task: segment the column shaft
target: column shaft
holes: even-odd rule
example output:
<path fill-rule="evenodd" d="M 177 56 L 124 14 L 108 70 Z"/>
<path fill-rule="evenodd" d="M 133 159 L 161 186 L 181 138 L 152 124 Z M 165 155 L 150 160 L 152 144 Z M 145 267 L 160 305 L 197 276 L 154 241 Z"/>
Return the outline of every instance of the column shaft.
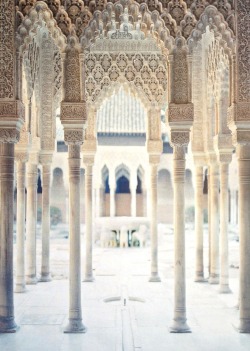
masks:
<path fill-rule="evenodd" d="M 174 146 L 174 170 L 173 174 L 174 180 L 174 236 L 175 240 L 174 245 L 175 254 L 174 263 L 175 287 L 174 292 L 175 292 L 174 301 L 174 316 L 173 323 L 170 329 L 171 332 L 181 333 L 190 332 L 190 330 L 186 322 L 186 293 L 185 270 L 185 193 L 184 188 L 185 184 L 185 152 L 184 147 Z"/>
<path fill-rule="evenodd" d="M 228 197 L 228 163 L 221 163 L 220 166 L 220 293 L 230 293 L 231 291 L 229 287 L 229 273 L 228 252 L 228 202 L 229 204 Z"/>
<path fill-rule="evenodd" d="M 161 281 L 158 273 L 158 234 L 157 211 L 157 186 L 158 168 L 158 164 L 151 163 L 150 166 L 150 175 L 151 193 L 150 191 L 151 199 L 151 227 L 150 225 L 151 233 L 151 275 L 149 281 L 152 282 L 159 282 Z"/>
<path fill-rule="evenodd" d="M 203 282 L 204 280 L 204 273 L 203 250 L 203 167 L 201 166 L 196 166 L 195 171 L 196 180 L 195 195 L 195 225 L 196 247 L 196 262 L 195 281 L 198 282 Z"/>
<path fill-rule="evenodd" d="M 240 307 L 240 320 L 239 331 L 243 333 L 250 333 L 250 253 L 250 214 L 250 146 L 238 146 L 239 157 L 238 161 L 239 171 L 239 219 L 240 265 L 240 289 L 239 293 Z"/>
<path fill-rule="evenodd" d="M 15 292 L 21 293 L 26 291 L 25 280 L 25 167 L 25 162 L 18 160 L 16 163 L 17 192 L 17 199 L 16 232 L 16 281 Z"/>
<path fill-rule="evenodd" d="M 94 281 L 92 265 L 92 240 L 93 242 L 92 234 L 93 228 L 92 205 L 92 176 L 93 166 L 87 164 L 85 167 L 85 204 L 86 212 L 85 210 L 86 215 L 85 224 L 86 222 L 85 241 L 86 246 L 85 267 L 85 276 L 84 281 L 89 282 L 90 282 Z"/>
<path fill-rule="evenodd" d="M 211 258 L 210 256 L 211 264 L 209 282 L 211 284 L 219 284 L 219 168 L 217 164 L 212 164 L 210 167 L 211 172 L 210 173 L 210 182 L 211 190 L 210 195 L 211 193 L 210 202 L 210 213 L 211 217 L 210 221 L 211 227 Z"/>
<path fill-rule="evenodd" d="M 26 260 L 27 264 L 26 273 L 26 284 L 37 284 L 36 263 L 36 235 L 37 213 L 37 164 L 32 164 L 28 162 L 27 167 L 27 207 L 26 230 Z"/>
<path fill-rule="evenodd" d="M 0 143 L 0 221 L 0 296 L 0 332 L 15 332 L 17 328 L 14 318 L 13 287 L 13 218 L 14 186 L 14 144 L 4 143 Z"/>
<path fill-rule="evenodd" d="M 80 228 L 80 145 L 69 145 L 69 221 L 69 228 L 70 250 L 69 282 L 69 292 L 70 296 L 69 307 L 69 322 L 64 332 L 67 333 L 82 333 L 86 331 L 86 329 L 82 323 L 81 294 L 81 251 Z"/>
<path fill-rule="evenodd" d="M 42 165 L 42 258 L 41 277 L 40 281 L 45 282 L 51 281 L 50 264 L 50 184 L 51 168 L 50 164 Z"/>
<path fill-rule="evenodd" d="M 132 187 L 130 191 L 131 191 L 131 215 L 132 217 L 136 217 L 136 187 Z"/>
<path fill-rule="evenodd" d="M 115 198 L 115 190 L 114 188 L 110 188 L 110 217 L 115 217 L 116 213 L 115 207 L 116 209 Z"/>

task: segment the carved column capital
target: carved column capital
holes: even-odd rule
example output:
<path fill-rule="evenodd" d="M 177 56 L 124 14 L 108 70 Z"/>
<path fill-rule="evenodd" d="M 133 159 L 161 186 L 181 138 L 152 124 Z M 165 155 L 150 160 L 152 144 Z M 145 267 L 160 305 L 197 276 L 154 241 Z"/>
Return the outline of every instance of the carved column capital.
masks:
<path fill-rule="evenodd" d="M 43 165 L 51 165 L 53 157 L 53 153 L 47 153 L 43 151 L 41 151 L 39 155 L 39 163 Z"/>
<path fill-rule="evenodd" d="M 16 152 L 15 150 L 15 161 L 24 163 L 28 161 L 28 153 L 26 152 Z"/>
<path fill-rule="evenodd" d="M 149 155 L 160 155 L 162 153 L 163 149 L 163 145 L 162 140 L 147 140 L 146 144 L 147 150 Z"/>
<path fill-rule="evenodd" d="M 170 136 L 170 145 L 173 147 L 178 147 L 187 146 L 189 142 L 190 138 L 190 131 L 188 130 L 189 131 L 183 130 L 185 131 L 171 131 Z"/>
<path fill-rule="evenodd" d="M 64 129 L 64 136 L 65 144 L 70 145 L 79 145 L 83 144 L 84 138 L 84 130 L 74 129 Z"/>
<path fill-rule="evenodd" d="M 0 142 L 5 143 L 18 143 L 20 136 L 20 131 L 24 122 L 25 117 L 24 114 L 24 107 L 23 103 L 19 100 L 13 101 L 0 101 Z"/>

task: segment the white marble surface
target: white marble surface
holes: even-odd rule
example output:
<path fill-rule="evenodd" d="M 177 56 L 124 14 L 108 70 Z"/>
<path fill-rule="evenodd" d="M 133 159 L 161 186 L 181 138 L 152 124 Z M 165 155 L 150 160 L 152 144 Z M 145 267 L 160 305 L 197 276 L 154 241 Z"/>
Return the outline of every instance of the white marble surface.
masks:
<path fill-rule="evenodd" d="M 67 323 L 68 313 L 68 281 L 64 278 L 67 274 L 68 254 L 68 239 L 55 239 L 51 241 L 51 268 L 54 278 L 52 282 L 29 286 L 27 292 L 22 294 L 15 294 L 15 309 L 16 319 L 21 329 L 15 334 L 0 334 L 0 351 L 123 351 L 248 351 L 250 347 L 250 335 L 240 334 L 234 330 L 232 324 L 238 322 L 238 311 L 233 307 L 237 304 L 238 284 L 238 269 L 230 268 L 230 285 L 234 294 L 226 295 L 218 294 L 218 285 L 211 286 L 207 283 L 194 283 L 194 231 L 190 230 L 186 232 L 187 262 L 187 312 L 188 324 L 192 330 L 192 334 L 170 334 L 169 329 L 173 316 L 173 234 L 159 236 L 159 267 L 162 283 L 149 283 L 148 279 L 150 271 L 150 247 L 143 249 L 95 248 L 93 260 L 96 281 L 92 283 L 82 283 L 82 300 L 83 322 L 88 329 L 86 334 L 63 334 L 63 326 Z M 237 265 L 238 261 L 238 243 L 230 240 L 230 264 Z M 111 302 L 104 302 L 104 298 L 120 297 L 122 299 Z M 38 240 L 38 264 L 39 266 L 41 248 Z M 207 259 L 207 247 L 204 254 Z M 205 236 L 205 245 L 208 240 Z M 141 301 L 132 301 L 137 299 Z"/>

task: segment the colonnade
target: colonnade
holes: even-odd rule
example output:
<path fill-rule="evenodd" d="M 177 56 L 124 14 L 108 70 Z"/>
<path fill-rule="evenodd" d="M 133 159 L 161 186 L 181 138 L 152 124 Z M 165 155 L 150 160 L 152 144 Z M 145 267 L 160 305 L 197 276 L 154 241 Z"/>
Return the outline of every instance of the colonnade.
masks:
<path fill-rule="evenodd" d="M 115 217 L 117 214 L 116 208 L 117 208 L 116 200 L 116 196 L 117 182 L 115 171 L 114 169 L 109 169 L 109 187 L 110 191 L 109 196 L 110 200 L 109 205 L 109 211 L 110 217 Z M 137 197 L 136 199 L 137 191 L 137 174 L 136 170 L 132 170 L 130 175 L 129 184 L 129 188 L 131 196 L 130 209 L 130 214 L 133 218 L 137 216 Z M 96 216 L 99 217 L 103 216 L 105 212 L 104 205 L 105 197 L 105 188 L 104 184 L 100 184 L 100 185 L 95 187 L 96 209 Z"/>

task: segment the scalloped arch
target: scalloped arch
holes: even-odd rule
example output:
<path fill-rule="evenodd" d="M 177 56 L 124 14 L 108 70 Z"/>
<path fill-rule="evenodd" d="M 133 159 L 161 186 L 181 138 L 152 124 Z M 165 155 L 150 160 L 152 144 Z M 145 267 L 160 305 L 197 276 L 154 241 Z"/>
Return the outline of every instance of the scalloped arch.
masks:
<path fill-rule="evenodd" d="M 189 39 L 188 40 L 188 45 L 191 52 L 193 49 L 202 38 L 202 34 L 206 32 L 206 28 L 209 26 L 210 30 L 214 30 L 215 34 L 220 35 L 222 40 L 226 43 L 228 48 L 233 51 L 234 49 L 234 35 L 228 24 L 221 13 L 217 8 L 212 5 L 208 5 L 205 9 L 196 25 L 195 29 L 193 30 Z"/>
<path fill-rule="evenodd" d="M 159 45 L 163 49 L 172 50 L 174 39 L 170 34 L 169 30 L 166 26 L 158 11 L 154 10 L 153 12 L 149 11 L 148 6 L 144 3 L 140 5 L 137 1 L 132 0 L 122 1 L 124 0 L 119 0 L 115 3 L 108 3 L 106 7 L 103 11 L 95 11 L 92 18 L 80 37 L 80 41 L 83 49 L 87 48 L 99 37 L 105 37 L 112 24 L 112 15 L 117 22 L 121 16 L 122 11 L 127 6 L 131 22 L 133 23 L 140 22 L 141 24 L 141 30 L 144 32 L 145 36 L 154 35 Z"/>
<path fill-rule="evenodd" d="M 23 53 L 27 48 L 32 39 L 36 34 L 39 28 L 45 25 L 50 33 L 52 37 L 59 49 L 63 52 L 66 46 L 66 38 L 57 24 L 56 20 L 55 20 L 51 11 L 48 7 L 46 3 L 40 1 L 35 4 L 24 18 L 21 24 L 18 28 L 16 38 L 19 50 Z"/>

